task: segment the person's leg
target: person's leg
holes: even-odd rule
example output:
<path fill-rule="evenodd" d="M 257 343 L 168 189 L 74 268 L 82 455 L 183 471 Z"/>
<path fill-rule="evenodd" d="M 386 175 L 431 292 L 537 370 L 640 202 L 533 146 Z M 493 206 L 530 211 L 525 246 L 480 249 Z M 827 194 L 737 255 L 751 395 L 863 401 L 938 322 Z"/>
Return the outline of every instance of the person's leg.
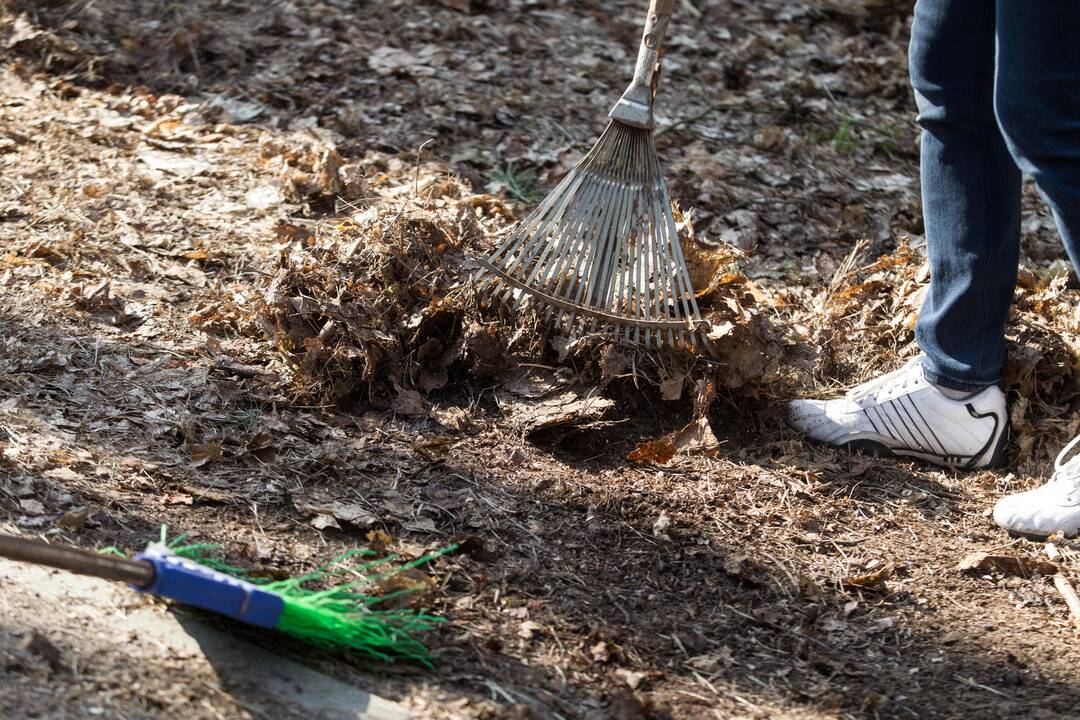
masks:
<path fill-rule="evenodd" d="M 1018 165 L 1035 180 L 1054 215 L 1060 235 L 1075 267 L 1080 271 L 1080 89 L 1080 3 L 1043 0 L 996 0 L 998 19 L 998 56 L 996 106 L 999 123 Z M 1016 534 L 1042 538 L 1059 532 L 1071 537 L 1080 533 L 1080 456 L 1074 451 L 1080 444 L 1078 437 L 1063 450 L 1050 481 L 1038 488 L 1000 499 L 994 508 L 994 519 L 1000 526 Z"/>
<path fill-rule="evenodd" d="M 975 391 L 1000 381 L 1005 359 L 1004 331 L 1015 283 L 1019 257 L 1021 176 L 1000 133 L 994 111 L 995 0 L 917 0 L 910 49 L 910 73 L 922 125 L 921 168 L 924 220 L 932 282 L 917 324 L 916 338 L 925 355 L 924 372 L 932 383 L 952 390 Z M 1043 5 L 1029 0 L 1016 0 L 1017 5 Z"/>
<path fill-rule="evenodd" d="M 1020 175 L 1000 133 L 994 111 L 995 47 L 995 0 L 917 0 L 910 50 L 910 71 L 922 127 L 922 191 L 931 283 L 915 334 L 924 354 L 899 370 L 872 381 L 835 400 L 797 399 L 788 404 L 788 423 L 812 439 L 838 446 L 919 458 L 942 465 L 971 469 L 997 465 L 1002 461 L 1007 423 L 1005 396 L 997 386 L 1005 360 L 1004 328 L 1015 283 L 1019 251 Z"/>
<path fill-rule="evenodd" d="M 999 59 L 997 72 L 996 109 L 1008 146 L 1020 168 L 1034 179 L 1052 211 L 1061 237 L 1074 265 L 1080 272 L 1080 2 L 1033 2 L 1029 0 L 997 0 Z"/>

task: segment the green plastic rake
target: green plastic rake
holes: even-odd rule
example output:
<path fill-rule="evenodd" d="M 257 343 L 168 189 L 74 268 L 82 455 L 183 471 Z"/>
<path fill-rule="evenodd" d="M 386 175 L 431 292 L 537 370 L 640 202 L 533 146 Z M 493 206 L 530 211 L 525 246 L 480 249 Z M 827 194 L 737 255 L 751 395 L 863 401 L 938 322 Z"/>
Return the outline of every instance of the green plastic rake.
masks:
<path fill-rule="evenodd" d="M 211 544 L 184 544 L 184 534 L 168 540 L 164 526 L 160 540 L 130 560 L 113 547 L 98 553 L 0 534 L 0 556 L 59 568 L 85 575 L 126 582 L 134 589 L 227 616 L 253 626 L 271 628 L 320 648 L 385 661 L 412 661 L 431 667 L 432 653 L 417 636 L 445 620 L 418 610 L 390 607 L 390 601 L 416 591 L 408 588 L 381 595 L 369 595 L 363 591 L 407 569 L 419 567 L 455 549 L 456 545 L 403 564 L 397 564 L 398 556 L 375 558 L 372 550 L 356 549 L 342 554 L 308 574 L 279 581 L 263 581 L 213 557 L 220 546 Z"/>

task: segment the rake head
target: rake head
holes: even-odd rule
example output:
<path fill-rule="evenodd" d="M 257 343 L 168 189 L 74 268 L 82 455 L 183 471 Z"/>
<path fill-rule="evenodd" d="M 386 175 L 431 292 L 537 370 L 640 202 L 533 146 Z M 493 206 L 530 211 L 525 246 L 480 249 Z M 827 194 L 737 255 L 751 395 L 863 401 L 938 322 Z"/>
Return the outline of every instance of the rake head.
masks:
<path fill-rule="evenodd" d="M 519 308 L 531 302 L 544 309 L 545 319 L 570 333 L 583 331 L 608 334 L 626 342 L 650 348 L 706 350 L 709 323 L 701 318 L 678 237 L 666 185 L 659 166 L 652 130 L 613 120 L 587 155 L 483 263 L 477 276 L 484 279 L 482 291 L 493 285 L 495 298 Z"/>

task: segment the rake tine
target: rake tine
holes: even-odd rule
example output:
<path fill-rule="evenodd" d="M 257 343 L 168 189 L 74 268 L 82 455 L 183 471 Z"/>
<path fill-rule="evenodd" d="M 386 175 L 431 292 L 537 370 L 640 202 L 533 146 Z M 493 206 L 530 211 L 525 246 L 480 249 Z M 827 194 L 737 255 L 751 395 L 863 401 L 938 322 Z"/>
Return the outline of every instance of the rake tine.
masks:
<path fill-rule="evenodd" d="M 537 224 L 544 218 L 552 206 L 564 193 L 568 196 L 572 196 L 573 192 L 565 193 L 566 189 L 576 182 L 580 184 L 581 176 L 573 171 L 544 199 L 539 207 L 531 213 L 521 225 L 513 231 L 500 248 L 490 256 L 489 261 L 494 264 L 501 258 L 508 258 L 512 252 L 515 254 L 520 245 L 530 237 Z"/>
<path fill-rule="evenodd" d="M 575 205 L 583 204 L 587 207 L 594 202 L 597 191 L 590 175 L 583 171 L 581 175 L 582 180 L 590 180 L 584 191 L 579 194 L 568 195 L 560 209 L 560 218 L 569 217 L 569 222 L 555 229 L 547 225 L 543 228 L 543 233 L 537 235 L 537 242 L 545 242 L 542 254 L 527 282 L 531 285 L 539 281 L 541 287 L 545 287 L 564 270 L 566 260 L 565 249 L 569 247 L 572 253 L 588 216 L 573 211 Z M 554 267 L 547 264 L 547 257 L 556 250 L 553 259 Z"/>
<path fill-rule="evenodd" d="M 633 177 L 629 177 L 631 166 L 630 157 L 626 157 L 624 178 L 608 201 L 612 211 L 603 232 L 603 247 L 598 260 L 594 265 L 587 294 L 583 301 L 588 305 L 612 307 L 613 303 L 609 295 L 609 288 L 613 286 L 613 276 L 616 270 L 616 264 L 621 254 L 620 239 L 625 226 L 627 202 L 635 183 Z"/>
<path fill-rule="evenodd" d="M 524 278 L 528 275 L 525 283 L 530 284 L 535 282 L 538 275 L 546 269 L 545 262 L 549 254 L 560 246 L 561 241 L 551 242 L 553 229 L 558 228 L 568 209 L 575 199 L 577 190 L 586 178 L 583 174 L 578 176 L 575 183 L 571 186 L 574 191 L 558 199 L 560 201 L 556 210 L 550 217 L 543 218 L 544 222 L 529 236 L 527 243 L 522 246 L 522 251 L 529 253 L 524 262 L 520 263 L 520 268 L 517 274 Z M 565 233 L 567 228 L 561 228 Z"/>
<path fill-rule="evenodd" d="M 569 252 L 563 254 L 555 268 L 543 282 L 543 286 L 551 285 L 553 294 L 558 297 L 563 297 L 566 283 L 578 270 L 583 258 L 587 257 L 588 239 L 594 227 L 589 211 L 578 214 L 572 228 L 574 233 L 569 245 Z M 602 200 L 605 180 L 591 185 L 587 194 L 583 195 L 581 202 L 585 210 L 594 212 L 603 210 Z"/>
<path fill-rule="evenodd" d="M 619 271 L 618 266 L 624 251 L 623 239 L 628 221 L 627 209 L 631 198 L 632 186 L 628 183 L 624 185 L 616 197 L 615 206 L 614 223 L 611 229 L 611 251 L 602 263 L 597 263 L 600 272 L 596 282 L 595 291 L 585 300 L 589 303 L 604 307 L 615 308 L 616 275 Z"/>
<path fill-rule="evenodd" d="M 615 210 L 615 204 L 611 198 L 619 191 L 615 182 L 608 181 L 598 202 L 602 210 L 595 224 L 591 225 L 591 241 L 577 259 L 570 274 L 574 281 L 574 302 L 580 304 L 586 291 L 595 281 L 596 274 L 603 264 L 610 236 L 609 230 Z M 568 287 L 564 290 L 569 294 L 572 288 Z M 592 262 L 586 263 L 586 257 Z"/>

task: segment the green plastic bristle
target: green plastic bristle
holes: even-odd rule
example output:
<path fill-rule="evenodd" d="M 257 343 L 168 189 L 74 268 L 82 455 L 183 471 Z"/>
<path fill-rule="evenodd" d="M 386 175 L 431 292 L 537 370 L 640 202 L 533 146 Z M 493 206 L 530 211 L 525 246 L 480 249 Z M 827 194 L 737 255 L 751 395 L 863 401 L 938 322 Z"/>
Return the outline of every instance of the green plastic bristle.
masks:
<path fill-rule="evenodd" d="M 362 588 L 370 587 L 403 571 L 424 565 L 456 549 L 457 544 L 400 565 L 395 564 L 401 557 L 394 555 L 355 563 L 354 558 L 371 558 L 377 554 L 369 549 L 354 549 L 342 554 L 308 574 L 279 581 L 271 581 L 250 576 L 241 568 L 226 563 L 212 556 L 222 548 L 219 544 L 184 544 L 186 533 L 169 539 L 164 525 L 159 540 L 172 553 L 256 585 L 265 590 L 279 595 L 283 601 L 283 612 L 276 629 L 307 643 L 326 649 L 387 661 L 413 661 L 431 668 L 433 656 L 428 647 L 415 636 L 431 630 L 445 619 L 407 608 L 379 609 L 390 601 L 415 592 L 412 588 L 375 596 L 362 592 Z M 339 579 L 338 584 L 318 589 L 309 586 Z"/>
<path fill-rule="evenodd" d="M 355 550 L 347 552 L 307 575 L 260 585 L 265 589 L 276 593 L 284 599 L 284 610 L 276 628 L 309 643 L 329 649 L 343 649 L 365 656 L 390 661 L 408 659 L 431 667 L 431 652 L 414 635 L 431 629 L 443 619 L 419 611 L 404 609 L 379 610 L 375 607 L 416 591 L 410 590 L 397 591 L 380 596 L 367 595 L 359 590 L 401 572 L 427 563 L 457 547 L 453 546 L 396 567 L 397 555 L 357 564 L 347 564 L 350 558 L 374 556 L 371 550 Z M 310 590 L 306 585 L 335 577 L 350 577 L 354 579 L 323 590 Z M 379 567 L 387 567 L 384 571 L 372 574 Z"/>

